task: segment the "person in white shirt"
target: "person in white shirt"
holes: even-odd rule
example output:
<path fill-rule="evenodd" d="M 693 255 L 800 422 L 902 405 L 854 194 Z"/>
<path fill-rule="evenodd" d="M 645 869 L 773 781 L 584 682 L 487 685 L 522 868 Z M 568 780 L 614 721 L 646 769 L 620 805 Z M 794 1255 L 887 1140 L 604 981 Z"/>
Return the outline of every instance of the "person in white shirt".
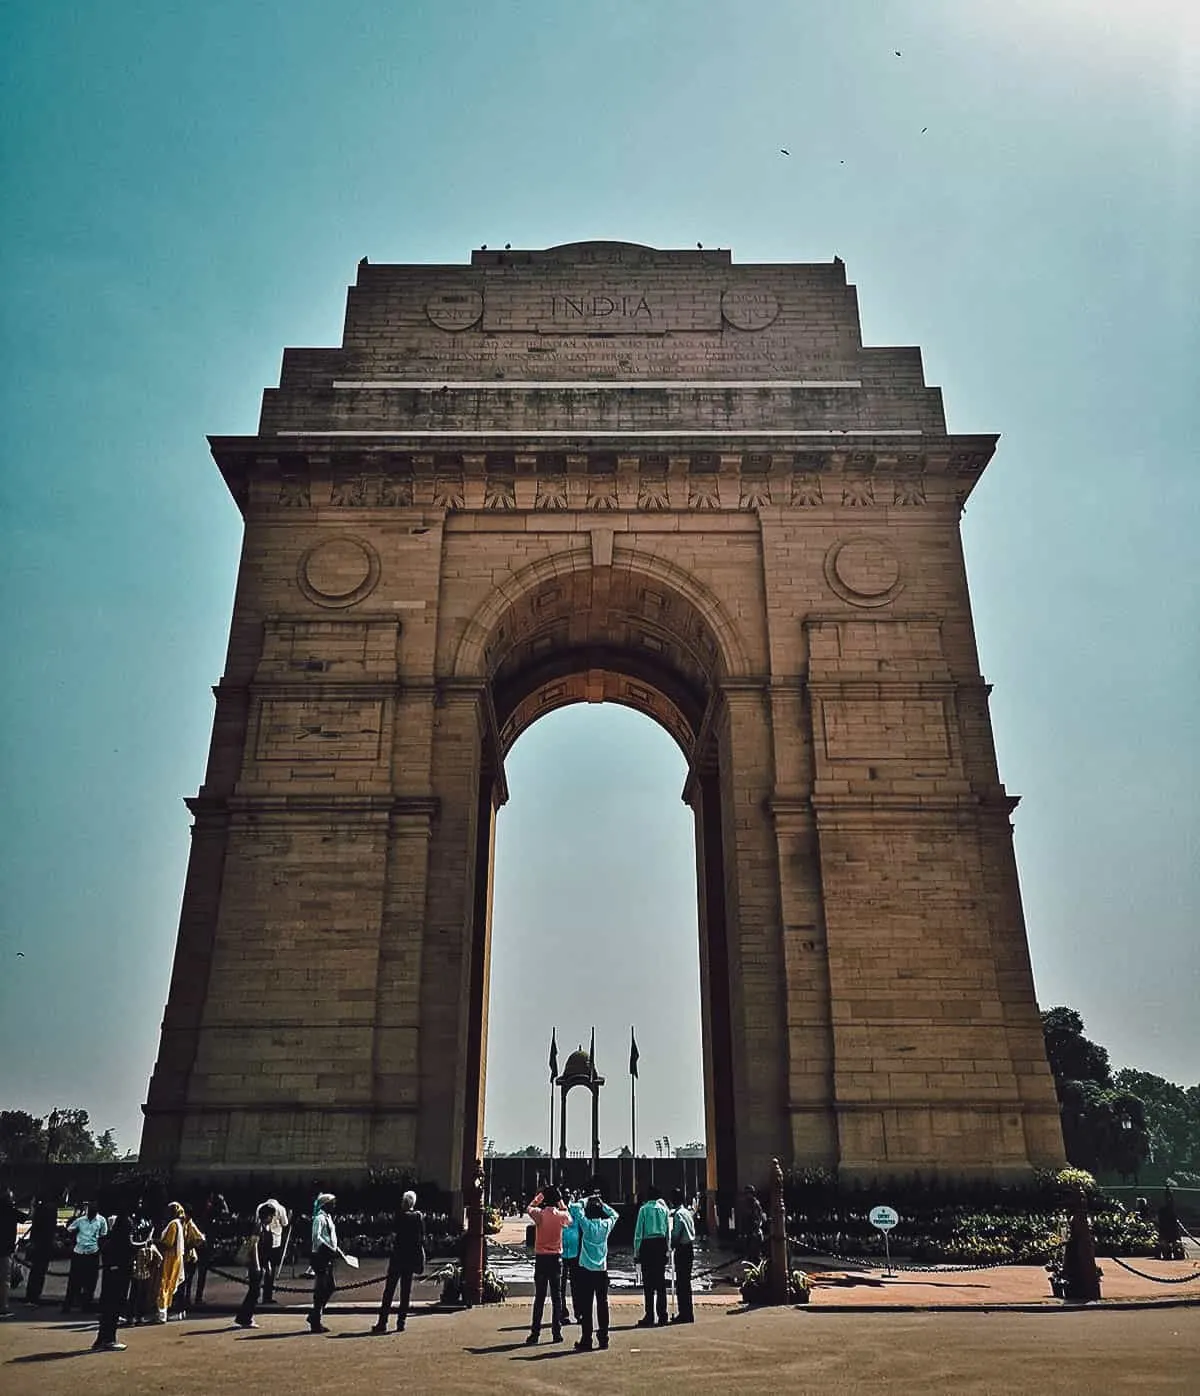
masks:
<path fill-rule="evenodd" d="M 337 1258 L 345 1258 L 339 1246 L 333 1215 L 336 1199 L 333 1194 L 321 1193 L 316 1198 L 312 1221 L 312 1268 L 315 1273 L 313 1293 L 313 1303 L 308 1316 L 308 1324 L 311 1332 L 329 1332 L 323 1321 L 324 1310 L 336 1287 L 334 1276 L 334 1264 Z"/>
<path fill-rule="evenodd" d="M 67 1227 L 75 1242 L 71 1258 L 66 1292 L 61 1311 L 66 1314 L 77 1304 L 88 1311 L 94 1307 L 95 1290 L 100 1268 L 100 1241 L 109 1231 L 107 1219 L 98 1213 L 97 1205 L 93 1202 L 87 1204 L 86 1212 L 74 1218 Z"/>
<path fill-rule="evenodd" d="M 265 1205 L 274 1209 L 269 1229 L 272 1237 L 272 1247 L 269 1260 L 263 1271 L 262 1304 L 274 1304 L 273 1292 L 279 1267 L 283 1260 L 284 1234 L 290 1223 L 289 1212 L 276 1198 L 267 1198 Z"/>

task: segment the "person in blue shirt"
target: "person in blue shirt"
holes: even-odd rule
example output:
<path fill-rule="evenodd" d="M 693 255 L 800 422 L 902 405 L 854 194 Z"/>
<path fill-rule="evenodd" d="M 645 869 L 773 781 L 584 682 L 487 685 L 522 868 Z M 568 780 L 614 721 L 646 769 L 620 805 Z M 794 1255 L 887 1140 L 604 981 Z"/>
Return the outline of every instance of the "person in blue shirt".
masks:
<path fill-rule="evenodd" d="M 671 1322 L 678 1323 L 694 1323 L 693 1295 L 691 1283 L 694 1259 L 694 1250 L 696 1229 L 694 1215 L 680 1189 L 674 1189 L 671 1199 L 673 1210 L 670 1243 L 674 1258 L 675 1283 L 678 1312 Z"/>
<path fill-rule="evenodd" d="M 639 1327 L 654 1327 L 656 1320 L 659 1325 L 668 1324 L 668 1308 L 666 1274 L 669 1235 L 671 1225 L 670 1212 L 659 1188 L 653 1185 L 648 1189 L 647 1200 L 638 1211 L 634 1239 L 634 1261 L 641 1266 L 645 1309 L 645 1317 L 638 1321 Z"/>
<path fill-rule="evenodd" d="M 603 1202 L 597 1191 L 589 1197 L 579 1216 L 580 1248 L 577 1273 L 577 1313 L 582 1330 L 580 1339 L 575 1344 L 576 1351 L 591 1351 L 593 1346 L 593 1308 L 595 1312 L 595 1330 L 598 1347 L 603 1350 L 608 1348 L 609 1315 L 607 1258 L 609 1236 L 618 1218 L 617 1212 Z"/>
<path fill-rule="evenodd" d="M 573 1310 L 576 1324 L 580 1321 L 580 1300 L 578 1276 L 580 1241 L 579 1221 L 584 1212 L 584 1203 L 578 1200 L 570 1200 L 569 1192 L 564 1192 L 564 1200 L 571 1215 L 571 1222 L 562 1232 L 562 1255 L 563 1261 L 560 1280 L 560 1306 L 564 1325 L 571 1322 L 569 1315 Z"/>

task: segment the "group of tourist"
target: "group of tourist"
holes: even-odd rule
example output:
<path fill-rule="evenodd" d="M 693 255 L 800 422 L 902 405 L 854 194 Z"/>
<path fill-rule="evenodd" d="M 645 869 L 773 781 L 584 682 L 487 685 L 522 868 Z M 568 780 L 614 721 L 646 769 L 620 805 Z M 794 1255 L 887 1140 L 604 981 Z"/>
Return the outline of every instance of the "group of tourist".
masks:
<path fill-rule="evenodd" d="M 165 1323 L 170 1316 L 185 1317 L 193 1302 L 202 1304 L 210 1254 L 206 1227 L 230 1222 L 230 1211 L 223 1197 L 212 1192 L 195 1214 L 177 1200 L 169 1203 L 160 1217 L 146 1215 L 141 1206 L 120 1205 L 106 1216 L 94 1201 L 84 1203 L 65 1227 L 70 1262 L 60 1312 L 98 1312 L 97 1350 L 121 1351 L 126 1346 L 117 1339 L 118 1327 L 146 1323 Z M 10 1191 L 0 1195 L 0 1317 L 10 1317 L 9 1286 L 19 1227 L 29 1222 L 24 1240 L 25 1304 L 41 1306 L 48 1267 L 59 1244 L 59 1207 L 57 1197 L 36 1198 L 29 1214 L 17 1208 Z M 256 1304 L 273 1302 L 273 1287 L 289 1220 L 286 1208 L 273 1198 L 256 1209 L 259 1228 L 252 1254 L 246 1254 L 250 1283 L 237 1322 L 251 1327 Z"/>
<path fill-rule="evenodd" d="M 214 1193 L 193 1214 L 184 1204 L 172 1200 L 158 1219 L 143 1215 L 140 1206 L 120 1205 L 108 1216 L 93 1202 L 85 1204 L 65 1227 L 72 1253 L 61 1312 L 98 1310 L 97 1350 L 122 1351 L 118 1328 L 143 1322 L 162 1323 L 202 1302 L 210 1252 L 206 1227 L 218 1227 L 226 1237 L 236 1224 L 223 1197 Z M 529 1345 L 538 1343 L 548 1297 L 552 1338 L 561 1342 L 565 1325 L 575 1322 L 581 1330 L 577 1351 L 609 1346 L 608 1242 L 619 1216 L 597 1189 L 579 1197 L 547 1184 L 527 1208 L 535 1232 L 534 1300 Z M 678 1190 L 668 1204 L 653 1186 L 637 1214 L 633 1256 L 641 1271 L 646 1313 L 638 1326 L 694 1322 L 691 1281 L 696 1230 L 695 1213 Z M 237 1258 L 246 1270 L 246 1290 L 233 1321 L 241 1328 L 254 1328 L 258 1306 L 271 1302 L 290 1224 L 289 1212 L 276 1198 L 267 1198 L 255 1208 Z M 0 1198 L 0 1312 L 8 1317 L 7 1284 L 20 1222 L 31 1222 L 25 1239 L 26 1304 L 39 1305 L 59 1226 L 57 1198 L 38 1199 L 30 1217 L 17 1209 L 10 1193 Z M 394 1220 L 388 1267 L 374 1334 L 386 1334 L 394 1310 L 396 1332 L 405 1330 L 414 1279 L 426 1265 L 425 1223 L 413 1191 L 406 1191 Z M 338 1243 L 335 1195 L 321 1191 L 313 1203 L 311 1223 L 312 1302 L 306 1319 L 311 1332 L 326 1332 L 324 1313 L 336 1288 L 336 1263 L 358 1264 Z M 668 1320 L 668 1268 L 673 1269 L 677 1314 Z"/>
<path fill-rule="evenodd" d="M 609 1337 L 608 1241 L 619 1214 L 604 1202 L 599 1190 L 577 1199 L 550 1184 L 536 1195 L 527 1209 L 535 1230 L 534 1300 L 528 1346 L 539 1343 L 547 1295 L 550 1299 L 552 1341 L 563 1341 L 563 1327 L 574 1319 L 582 1331 L 575 1350 L 607 1349 Z M 694 1322 L 691 1282 L 695 1240 L 695 1217 L 680 1191 L 674 1191 L 670 1208 L 658 1188 L 652 1186 L 637 1215 L 634 1238 L 634 1261 L 641 1268 L 645 1311 L 639 1327 Z M 674 1320 L 668 1320 L 668 1257 L 673 1257 L 677 1310 Z"/>

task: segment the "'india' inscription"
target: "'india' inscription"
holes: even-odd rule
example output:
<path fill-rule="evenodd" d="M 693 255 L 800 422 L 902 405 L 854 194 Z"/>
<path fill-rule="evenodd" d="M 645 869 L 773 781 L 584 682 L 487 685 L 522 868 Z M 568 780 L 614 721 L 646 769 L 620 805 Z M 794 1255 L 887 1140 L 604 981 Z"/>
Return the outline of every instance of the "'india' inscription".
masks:
<path fill-rule="evenodd" d="M 647 327 L 655 318 L 645 295 L 634 295 L 626 294 L 614 296 L 594 293 L 585 293 L 575 296 L 551 296 L 550 319 L 605 319 L 615 316 L 637 320 L 643 316 Z"/>

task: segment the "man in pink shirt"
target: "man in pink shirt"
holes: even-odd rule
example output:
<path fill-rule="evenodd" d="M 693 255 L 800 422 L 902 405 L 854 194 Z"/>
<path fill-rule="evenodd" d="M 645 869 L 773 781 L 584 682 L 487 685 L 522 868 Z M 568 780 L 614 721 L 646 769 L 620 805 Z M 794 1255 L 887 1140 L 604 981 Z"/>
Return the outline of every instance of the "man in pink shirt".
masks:
<path fill-rule="evenodd" d="M 562 1318 L 560 1277 L 562 1260 L 562 1233 L 572 1222 L 571 1213 L 562 1204 L 558 1188 L 552 1184 L 534 1197 L 527 1210 L 535 1228 L 535 1264 L 534 1271 L 535 1289 L 531 1330 L 525 1345 L 536 1345 L 539 1340 L 547 1290 L 551 1298 L 552 1340 L 562 1342 Z"/>

